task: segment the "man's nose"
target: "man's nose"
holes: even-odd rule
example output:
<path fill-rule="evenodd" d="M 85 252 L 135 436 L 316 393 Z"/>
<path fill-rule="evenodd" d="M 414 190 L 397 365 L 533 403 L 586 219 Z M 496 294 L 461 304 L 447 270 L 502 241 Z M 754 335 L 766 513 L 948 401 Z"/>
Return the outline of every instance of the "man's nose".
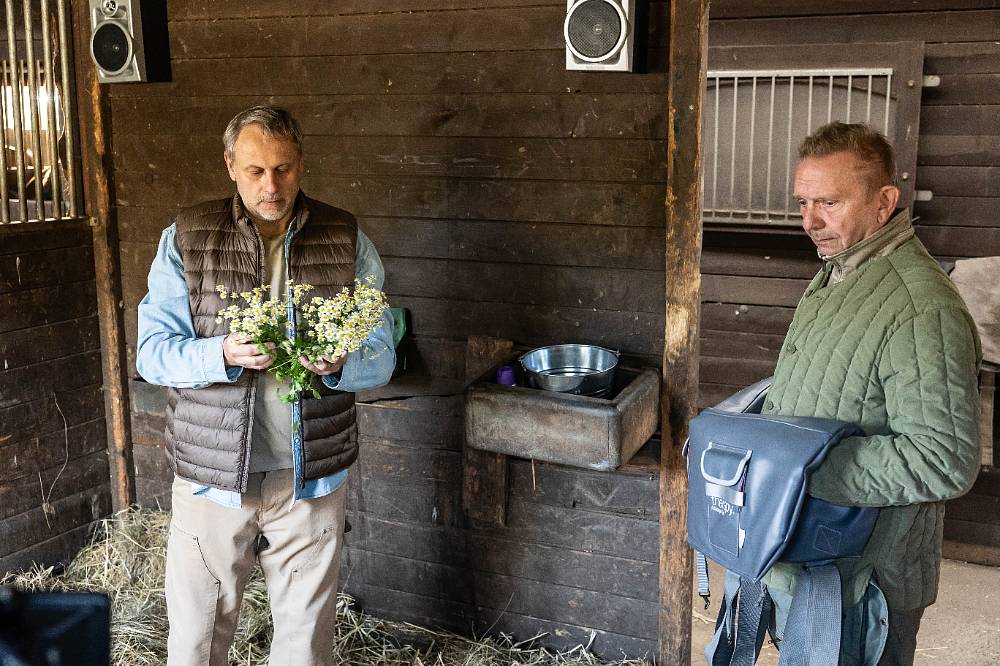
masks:
<path fill-rule="evenodd" d="M 274 192 L 277 188 L 277 174 L 275 171 L 265 170 L 262 181 L 262 187 L 269 192 Z"/>
<path fill-rule="evenodd" d="M 803 229 L 807 232 L 822 226 L 822 221 L 811 205 L 808 204 L 803 206 L 801 210 L 802 216 L 802 223 Z"/>

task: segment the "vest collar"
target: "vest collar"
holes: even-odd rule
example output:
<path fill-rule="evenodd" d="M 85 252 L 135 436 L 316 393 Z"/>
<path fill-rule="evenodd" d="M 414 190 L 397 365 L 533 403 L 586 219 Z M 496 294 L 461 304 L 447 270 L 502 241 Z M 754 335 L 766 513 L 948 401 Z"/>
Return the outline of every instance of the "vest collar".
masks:
<path fill-rule="evenodd" d="M 830 284 L 835 284 L 870 261 L 882 256 L 886 256 L 914 236 L 914 232 L 908 209 L 903 209 L 898 211 L 883 227 L 873 234 L 837 254 L 822 258 L 831 268 Z"/>

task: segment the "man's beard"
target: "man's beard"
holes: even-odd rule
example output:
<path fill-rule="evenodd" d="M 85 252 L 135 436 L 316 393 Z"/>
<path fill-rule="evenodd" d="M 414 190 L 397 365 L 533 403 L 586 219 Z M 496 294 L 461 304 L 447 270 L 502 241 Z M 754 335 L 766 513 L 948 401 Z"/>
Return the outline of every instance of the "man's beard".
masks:
<path fill-rule="evenodd" d="M 248 206 L 253 216 L 263 221 L 272 222 L 276 222 L 288 215 L 294 204 L 294 200 L 288 201 L 285 206 L 277 210 L 266 210 L 261 208 L 261 204 L 272 203 L 276 200 L 268 199 L 260 199 L 252 207 Z"/>

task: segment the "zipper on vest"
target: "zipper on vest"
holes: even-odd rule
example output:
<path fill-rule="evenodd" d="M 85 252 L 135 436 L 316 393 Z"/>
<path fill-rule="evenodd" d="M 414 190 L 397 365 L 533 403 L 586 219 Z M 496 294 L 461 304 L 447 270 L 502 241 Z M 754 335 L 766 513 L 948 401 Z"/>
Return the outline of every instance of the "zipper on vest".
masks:
<path fill-rule="evenodd" d="M 245 437 L 244 448 L 246 452 L 242 465 L 240 476 L 240 492 L 243 493 L 247 491 L 250 462 L 252 452 L 253 430 L 257 379 L 259 371 L 254 371 L 249 380 L 248 402 L 247 406 L 248 424 Z M 263 264 L 264 246 L 258 229 L 249 218 L 244 217 L 241 221 L 251 227 L 254 231 L 254 237 L 256 241 L 257 259 L 258 285 L 263 284 L 264 276 Z"/>
<path fill-rule="evenodd" d="M 304 424 L 302 414 L 302 399 L 301 393 L 291 407 L 292 431 L 292 441 L 291 441 L 293 465 L 293 496 L 289 511 L 298 498 L 299 492 L 305 486 L 303 465 L 304 449 L 303 439 Z M 292 243 L 300 228 L 300 216 L 305 214 L 304 207 L 292 220 L 287 231 L 284 246 L 284 260 L 286 271 L 286 279 L 294 282 L 298 276 L 293 275 L 290 258 Z M 296 314 L 293 305 L 289 299 L 286 315 L 288 322 L 286 336 L 295 337 L 297 330 Z"/>

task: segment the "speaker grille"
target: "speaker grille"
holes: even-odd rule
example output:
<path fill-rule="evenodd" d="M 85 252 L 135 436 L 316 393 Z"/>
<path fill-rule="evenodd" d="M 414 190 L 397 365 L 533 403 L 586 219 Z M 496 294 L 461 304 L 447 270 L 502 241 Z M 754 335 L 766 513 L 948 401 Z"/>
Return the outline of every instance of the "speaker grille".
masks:
<path fill-rule="evenodd" d="M 113 22 L 105 22 L 92 34 L 92 50 L 95 61 L 100 68 L 110 73 L 116 73 L 125 68 L 132 56 L 130 39 L 124 28 Z"/>
<path fill-rule="evenodd" d="M 618 11 L 606 0 L 588 0 L 577 5 L 568 20 L 567 34 L 572 48 L 588 58 L 601 58 L 610 54 L 618 43 L 624 28 Z"/>

